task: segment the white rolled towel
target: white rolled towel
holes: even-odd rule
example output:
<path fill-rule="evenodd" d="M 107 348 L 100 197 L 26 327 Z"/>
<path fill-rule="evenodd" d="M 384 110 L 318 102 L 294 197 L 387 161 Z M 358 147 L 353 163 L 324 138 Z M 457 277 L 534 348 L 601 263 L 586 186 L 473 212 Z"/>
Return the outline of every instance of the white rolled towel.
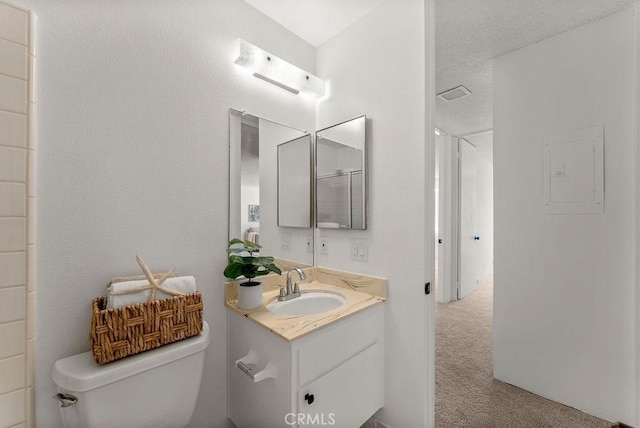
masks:
<path fill-rule="evenodd" d="M 112 283 L 108 289 L 107 304 L 107 309 L 120 308 L 129 305 L 147 302 L 150 294 L 151 290 L 149 289 L 127 293 L 119 294 L 127 290 L 133 290 L 141 288 L 149 284 L 148 280 L 136 280 L 134 281 L 129 281 Z M 186 294 L 191 294 L 196 292 L 196 284 L 194 276 L 181 276 L 179 277 L 173 277 L 166 279 L 162 286 Z M 174 297 L 160 290 L 156 290 L 155 299 L 162 299 Z"/>

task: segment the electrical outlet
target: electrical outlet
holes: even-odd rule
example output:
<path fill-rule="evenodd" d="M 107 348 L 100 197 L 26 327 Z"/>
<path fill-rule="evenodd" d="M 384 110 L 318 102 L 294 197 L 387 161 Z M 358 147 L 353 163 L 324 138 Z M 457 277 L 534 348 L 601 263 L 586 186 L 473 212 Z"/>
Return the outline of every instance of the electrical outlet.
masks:
<path fill-rule="evenodd" d="M 351 259 L 355 261 L 361 261 L 366 262 L 368 259 L 368 240 L 364 239 L 351 239 Z"/>
<path fill-rule="evenodd" d="M 306 240 L 306 249 L 307 253 L 313 253 L 313 242 L 312 235 L 307 235 Z"/>
<path fill-rule="evenodd" d="M 329 249 L 328 248 L 328 237 L 327 239 L 326 237 L 321 239 L 321 254 L 327 256 L 328 254 Z"/>
<path fill-rule="evenodd" d="M 286 233 L 282 234 L 281 242 L 281 246 L 282 250 L 286 251 L 290 251 L 291 249 L 291 234 L 289 233 Z"/>

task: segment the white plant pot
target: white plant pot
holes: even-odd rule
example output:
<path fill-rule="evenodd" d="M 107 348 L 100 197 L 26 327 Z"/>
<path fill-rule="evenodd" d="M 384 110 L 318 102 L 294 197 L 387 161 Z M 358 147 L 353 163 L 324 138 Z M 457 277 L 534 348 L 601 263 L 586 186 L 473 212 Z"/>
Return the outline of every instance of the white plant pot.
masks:
<path fill-rule="evenodd" d="M 259 308 L 262 304 L 262 284 L 257 281 L 252 281 L 239 284 L 238 289 L 238 300 L 237 307 L 240 309 L 252 309 Z M 251 284 L 253 285 L 246 285 Z"/>

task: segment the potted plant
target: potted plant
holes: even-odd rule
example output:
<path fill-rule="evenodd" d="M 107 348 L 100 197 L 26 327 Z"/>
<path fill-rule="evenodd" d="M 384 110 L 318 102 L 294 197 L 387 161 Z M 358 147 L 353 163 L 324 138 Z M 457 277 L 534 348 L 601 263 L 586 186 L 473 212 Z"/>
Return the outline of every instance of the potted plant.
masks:
<path fill-rule="evenodd" d="M 261 246 L 250 241 L 244 241 L 236 238 L 229 241 L 227 250 L 228 256 L 228 264 L 224 271 L 224 277 L 235 280 L 243 277 L 248 280 L 239 283 L 238 292 L 238 308 L 243 309 L 253 309 L 261 306 L 262 302 L 262 287 L 260 281 L 254 281 L 255 277 L 266 275 L 273 272 L 281 275 L 281 270 L 275 265 L 273 257 L 256 255 L 255 253 L 259 253 Z"/>

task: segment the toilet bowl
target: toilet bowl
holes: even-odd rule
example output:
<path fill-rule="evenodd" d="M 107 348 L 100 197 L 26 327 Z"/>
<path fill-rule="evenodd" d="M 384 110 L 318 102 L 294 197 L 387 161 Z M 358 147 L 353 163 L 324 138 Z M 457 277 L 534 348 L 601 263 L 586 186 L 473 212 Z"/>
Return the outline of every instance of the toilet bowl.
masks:
<path fill-rule="evenodd" d="M 202 334 L 101 366 L 94 362 L 91 351 L 59 360 L 54 365 L 52 376 L 59 390 L 55 397 L 60 401 L 60 413 L 64 428 L 111 428 L 116 427 L 139 428 L 154 427 L 171 428 L 184 427 L 190 422 L 197 400 L 204 363 L 204 353 L 209 343 L 209 327 L 205 321 Z"/>

